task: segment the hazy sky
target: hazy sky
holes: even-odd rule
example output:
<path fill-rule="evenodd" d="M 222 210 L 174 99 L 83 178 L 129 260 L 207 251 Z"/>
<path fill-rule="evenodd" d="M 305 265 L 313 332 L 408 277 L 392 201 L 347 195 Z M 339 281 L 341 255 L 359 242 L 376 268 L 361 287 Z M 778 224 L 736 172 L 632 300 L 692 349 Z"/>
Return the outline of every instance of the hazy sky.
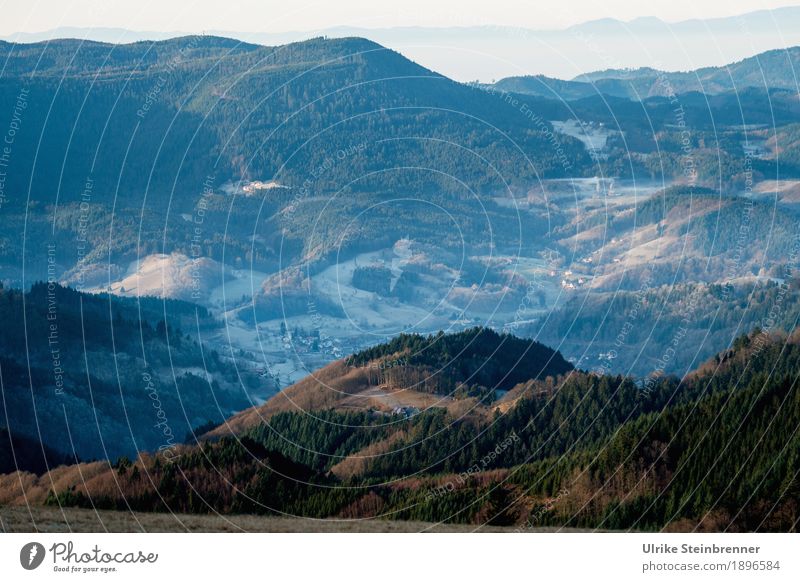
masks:
<path fill-rule="evenodd" d="M 320 2 L 297 0 L 188 0 L 179 2 L 174 0 L 0 0 L 0 34 L 7 35 L 16 32 L 37 32 L 63 26 L 94 27 L 121 27 L 136 30 L 200 32 L 204 30 L 216 30 L 273 32 L 318 30 L 341 25 L 372 28 L 399 26 L 461 26 L 481 24 L 511 25 L 535 29 L 560 28 L 588 20 L 609 17 L 626 20 L 642 16 L 656 16 L 668 21 L 733 15 L 756 10 L 798 4 L 798 0 L 652 0 L 645 2 L 634 0 L 562 0 L 545 2 L 533 0 L 372 0 L 332 0 Z"/>

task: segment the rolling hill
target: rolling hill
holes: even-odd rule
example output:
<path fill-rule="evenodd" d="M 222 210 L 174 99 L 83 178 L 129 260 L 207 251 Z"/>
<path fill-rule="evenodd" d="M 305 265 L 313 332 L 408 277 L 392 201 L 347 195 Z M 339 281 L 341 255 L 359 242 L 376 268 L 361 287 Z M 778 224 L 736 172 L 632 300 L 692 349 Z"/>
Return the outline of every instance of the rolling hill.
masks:
<path fill-rule="evenodd" d="M 376 410 L 390 414 L 399 410 L 422 410 L 434 407 L 453 411 L 481 409 L 522 382 L 568 373 L 573 368 L 560 354 L 541 344 L 509 335 L 501 335 L 489 329 L 475 328 L 464 332 L 426 336 L 402 334 L 391 341 L 363 351 L 331 364 L 277 394 L 263 406 L 246 410 L 228 419 L 207 436 L 213 437 L 244 432 L 280 412 L 355 411 Z"/>

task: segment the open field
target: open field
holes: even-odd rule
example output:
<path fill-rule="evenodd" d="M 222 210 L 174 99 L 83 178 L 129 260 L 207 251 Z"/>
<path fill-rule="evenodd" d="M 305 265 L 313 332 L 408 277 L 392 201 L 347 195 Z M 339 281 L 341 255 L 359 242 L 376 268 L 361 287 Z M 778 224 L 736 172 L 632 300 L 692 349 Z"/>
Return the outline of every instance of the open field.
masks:
<path fill-rule="evenodd" d="M 202 515 L 108 511 L 95 511 L 87 509 L 42 507 L 4 506 L 0 508 L 0 531 L 7 533 L 37 532 L 42 533 L 79 532 L 147 532 L 154 533 L 177 532 L 249 532 L 288 533 L 413 533 L 418 532 L 461 533 L 476 532 L 495 533 L 514 532 L 516 528 L 496 527 L 480 527 L 473 525 L 445 525 L 420 522 L 377 520 L 321 520 L 287 517 L 275 517 L 244 515 Z M 535 532 L 554 531 L 557 528 L 536 528 L 525 531 Z"/>

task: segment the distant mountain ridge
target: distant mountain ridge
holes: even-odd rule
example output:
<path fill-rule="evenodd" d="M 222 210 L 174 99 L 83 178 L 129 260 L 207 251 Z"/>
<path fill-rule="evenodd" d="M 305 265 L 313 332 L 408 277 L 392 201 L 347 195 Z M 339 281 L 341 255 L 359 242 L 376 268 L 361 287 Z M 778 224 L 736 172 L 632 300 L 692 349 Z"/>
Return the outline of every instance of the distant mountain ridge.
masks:
<path fill-rule="evenodd" d="M 527 123 L 519 110 L 484 90 L 457 83 L 365 38 L 313 39 L 272 48 L 212 35 L 119 45 L 76 40 L 57 40 L 27 45 L 0 42 L 0 111 L 22 111 L 4 182 L 4 230 L 0 235 L 4 279 L 20 287 L 45 276 L 47 241 L 58 243 L 57 275 L 67 281 L 77 272 L 110 262 L 121 272 L 145 256 L 178 253 L 189 257 L 198 241 L 205 257 L 274 274 L 281 254 L 291 262 L 330 251 L 332 240 L 309 241 L 309 214 L 335 194 L 337 201 L 322 217 L 337 229 L 359 214 L 358 204 L 373 206 L 376 197 L 401 192 L 453 209 L 454 204 L 476 216 L 481 214 L 473 195 L 523 189 L 543 177 L 563 177 L 570 171 L 588 172 L 593 161 L 579 140 L 565 135 L 554 149 L 546 132 L 551 126 L 544 116 Z M 243 188 L 251 182 L 275 186 L 246 194 Z M 85 252 L 74 249 L 78 236 L 87 240 Z M 386 216 L 392 231 L 401 228 L 394 216 Z M 202 212 L 204 228 L 194 232 Z M 23 282 L 21 264 L 29 265 Z M 533 214 L 524 220 L 541 223 Z"/>
<path fill-rule="evenodd" d="M 562 30 L 544 30 L 496 23 L 480 26 L 424 27 L 409 26 L 389 28 L 337 27 L 311 31 L 257 32 L 210 30 L 206 33 L 264 45 L 280 45 L 321 36 L 336 38 L 357 36 L 365 37 L 402 53 L 425 66 L 460 81 L 479 80 L 483 82 L 523 74 L 539 74 L 559 78 L 571 78 L 584 72 L 612 67 L 635 68 L 659 63 L 658 68 L 673 71 L 720 65 L 773 49 L 800 44 L 800 7 L 789 6 L 731 16 L 670 22 L 651 17 L 642 17 L 627 21 L 605 19 L 579 23 Z M 7 41 L 30 42 L 69 37 L 115 42 L 164 39 L 200 31 L 177 31 L 173 33 L 105 28 L 83 28 L 65 27 L 39 33 L 22 33 L 6 36 Z M 708 38 L 713 39 L 713 50 L 709 50 Z"/>
<path fill-rule="evenodd" d="M 212 436 L 243 432 L 275 414 L 301 409 L 307 412 L 355 410 L 374 408 L 388 412 L 395 408 L 443 407 L 451 410 L 491 404 L 501 394 L 524 382 L 563 375 L 574 369 L 557 351 L 537 342 L 483 328 L 474 328 L 462 332 L 424 336 L 417 334 L 402 334 L 392 340 L 333 363 L 277 394 L 264 405 L 245 410 L 233 416 L 211 432 Z"/>
<path fill-rule="evenodd" d="M 708 67 L 686 72 L 666 72 L 647 67 L 632 69 L 608 69 L 579 75 L 568 81 L 539 76 L 513 77 L 502 79 L 493 85 L 498 89 L 551 98 L 558 96 L 567 100 L 574 100 L 601 94 L 638 100 L 642 100 L 649 97 L 696 92 L 713 95 L 729 91 L 739 91 L 750 88 L 797 90 L 800 85 L 800 47 L 794 47 L 769 51 L 720 67 Z"/>
<path fill-rule="evenodd" d="M 521 30 L 536 34 L 553 35 L 563 32 L 575 32 L 601 34 L 635 33 L 662 30 L 667 26 L 675 34 L 687 33 L 711 35 L 725 31 L 742 33 L 748 31 L 772 30 L 778 24 L 790 27 L 800 24 L 800 6 L 785 6 L 746 12 L 737 15 L 703 18 L 695 18 L 670 22 L 654 16 L 642 16 L 627 20 L 610 17 L 585 21 L 561 29 L 553 28 L 530 29 L 512 25 L 492 24 L 448 27 L 422 26 L 375 27 L 339 26 L 314 30 L 294 30 L 278 32 L 240 31 L 214 29 L 206 30 L 206 34 L 229 37 L 259 44 L 280 44 L 308 39 L 308 35 L 337 37 L 350 36 L 370 36 L 370 30 L 380 34 L 392 33 L 413 37 L 429 32 L 454 35 L 478 31 L 502 35 L 504 30 Z M 120 37 L 130 42 L 160 40 L 193 34 L 188 30 L 158 31 L 146 31 L 115 27 L 83 27 L 65 26 L 39 32 L 20 32 L 3 35 L 0 39 L 16 42 L 28 43 L 63 38 L 82 38 L 104 42 L 118 42 Z"/>

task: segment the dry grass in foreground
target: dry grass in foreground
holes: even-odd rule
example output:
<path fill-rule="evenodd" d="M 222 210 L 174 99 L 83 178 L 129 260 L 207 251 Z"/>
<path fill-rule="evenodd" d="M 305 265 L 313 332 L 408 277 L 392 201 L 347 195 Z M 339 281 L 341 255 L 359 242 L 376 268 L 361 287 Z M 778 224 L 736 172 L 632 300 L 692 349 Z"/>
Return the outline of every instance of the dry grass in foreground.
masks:
<path fill-rule="evenodd" d="M 95 511 L 87 509 L 66 508 L 62 510 L 50 507 L 1 506 L 0 511 L 0 532 L 36 532 L 45 533 L 78 532 L 242 532 L 303 533 L 406 533 L 431 531 L 441 533 L 494 532 L 513 532 L 516 528 L 490 527 L 480 527 L 469 525 L 433 524 L 429 523 L 380 520 L 317 520 L 300 518 L 241 515 L 227 515 L 223 516 L 207 515 L 127 512 L 119 511 Z M 529 531 L 555 531 L 555 528 L 537 528 Z"/>

